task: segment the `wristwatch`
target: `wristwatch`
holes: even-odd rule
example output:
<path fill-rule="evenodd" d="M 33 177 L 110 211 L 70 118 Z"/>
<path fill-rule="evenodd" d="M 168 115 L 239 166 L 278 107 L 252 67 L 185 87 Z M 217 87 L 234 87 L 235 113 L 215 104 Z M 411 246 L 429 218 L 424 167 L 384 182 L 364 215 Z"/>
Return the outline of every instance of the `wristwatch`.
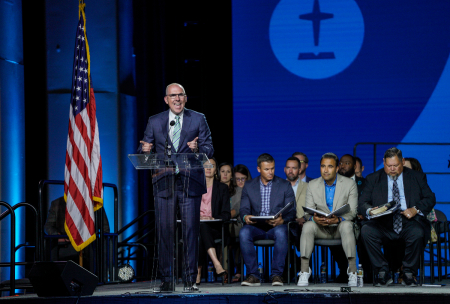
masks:
<path fill-rule="evenodd" d="M 420 212 L 420 210 L 415 206 L 412 207 L 416 210 L 417 214 L 421 213 Z"/>

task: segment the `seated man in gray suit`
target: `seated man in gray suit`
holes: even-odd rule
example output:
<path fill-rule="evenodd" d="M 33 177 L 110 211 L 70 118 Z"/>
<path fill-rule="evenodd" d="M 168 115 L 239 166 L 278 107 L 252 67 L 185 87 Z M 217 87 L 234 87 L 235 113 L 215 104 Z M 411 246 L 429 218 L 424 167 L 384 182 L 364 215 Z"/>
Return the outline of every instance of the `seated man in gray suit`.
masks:
<path fill-rule="evenodd" d="M 253 241 L 260 240 L 270 239 L 275 241 L 273 255 L 273 259 L 271 265 L 271 278 L 273 286 L 282 286 L 283 282 L 282 278 L 288 246 L 288 238 L 287 223 L 294 220 L 296 213 L 294 192 L 290 183 L 283 179 L 274 175 L 275 167 L 275 162 L 272 156 L 266 153 L 259 156 L 257 162 L 257 170 L 261 175 L 245 183 L 242 193 L 240 211 L 240 216 L 245 224 L 241 230 L 239 235 L 240 241 L 240 246 L 247 270 L 248 277 L 240 284 L 244 286 L 260 286 L 260 275 L 257 268 L 257 261 Z M 257 216 L 265 216 L 274 215 L 290 202 L 294 203 L 277 218 L 263 222 L 252 221 L 252 217 Z"/>
<path fill-rule="evenodd" d="M 349 267 L 347 271 L 348 277 L 348 286 L 357 286 L 356 263 L 356 246 L 352 220 L 356 217 L 358 199 L 358 195 L 356 183 L 351 179 L 337 174 L 339 167 L 338 165 L 339 161 L 338 157 L 332 153 L 326 153 L 321 157 L 320 165 L 321 177 L 309 182 L 306 197 L 306 207 L 312 208 L 326 213 L 330 213 L 346 204 L 350 204 L 350 212 L 338 217 L 334 216 L 330 218 L 322 217 L 316 214 L 313 216 L 307 215 L 308 221 L 304 224 L 300 240 L 301 264 L 301 271 L 299 275 L 298 286 L 308 286 L 308 281 L 312 271 L 309 267 L 309 262 L 314 246 L 314 238 L 331 239 L 341 239 L 343 248 L 349 263 Z"/>

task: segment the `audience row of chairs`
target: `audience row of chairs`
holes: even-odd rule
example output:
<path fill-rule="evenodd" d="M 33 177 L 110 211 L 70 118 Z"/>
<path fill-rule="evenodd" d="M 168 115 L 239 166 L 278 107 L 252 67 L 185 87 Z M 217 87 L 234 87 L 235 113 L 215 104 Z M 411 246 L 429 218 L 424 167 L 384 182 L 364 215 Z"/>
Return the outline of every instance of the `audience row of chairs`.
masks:
<path fill-rule="evenodd" d="M 449 237 L 450 225 L 445 215 L 442 211 L 435 209 L 436 214 L 438 221 L 433 224 L 436 232 L 437 240 L 428 244 L 421 258 L 420 271 L 420 281 L 422 284 L 425 280 L 425 268 L 427 265 L 430 269 L 430 282 L 435 283 L 435 269 L 437 266 L 438 281 L 448 277 L 448 272 L 447 267 L 450 266 L 450 254 L 449 250 L 450 246 L 450 241 Z M 333 258 L 328 266 L 328 255 L 329 247 L 336 246 L 342 246 L 341 239 L 315 239 L 315 248 L 312 260 L 312 266 L 314 278 L 314 282 L 317 283 L 320 276 L 320 266 L 324 261 L 330 271 L 333 280 L 336 276 L 336 268 Z M 290 241 L 287 259 L 287 282 L 290 286 L 292 276 L 296 276 L 298 271 L 297 264 L 297 259 L 298 255 L 295 246 L 294 241 L 290 237 Z M 255 250 L 259 248 L 263 248 L 262 263 L 264 269 L 269 269 L 269 262 L 271 259 L 271 249 L 274 245 L 274 240 L 258 240 L 254 242 Z M 215 243 L 221 244 L 222 254 L 222 265 L 224 265 L 224 257 L 225 243 L 223 230 L 227 229 L 228 222 L 224 222 L 222 226 L 222 239 L 217 239 Z M 244 277 L 244 263 L 241 255 L 241 282 Z M 287 227 L 290 232 L 290 225 L 296 225 L 296 222 L 289 222 Z M 228 272 L 232 274 L 231 263 L 228 263 Z M 269 272 L 265 271 L 266 281 L 269 277 Z M 229 250 L 227 254 L 229 260 L 231 257 Z M 425 260 L 425 254 L 428 254 L 428 260 Z M 293 260 L 290 255 L 294 255 Z M 290 275 L 292 271 L 295 275 Z M 222 280 L 222 284 L 226 283 Z M 238 237 L 236 242 L 239 242 Z"/>
<path fill-rule="evenodd" d="M 14 294 L 16 289 L 27 289 L 32 288 L 28 280 L 15 280 L 15 266 L 22 266 L 31 265 L 35 261 L 17 262 L 15 258 L 17 251 L 23 248 L 35 248 L 35 260 L 45 260 L 44 253 L 47 248 L 45 240 L 52 238 L 43 233 L 43 222 L 46 211 L 42 199 L 42 189 L 47 184 L 62 184 L 62 181 L 42 181 L 40 187 L 40 198 L 38 210 L 28 203 L 21 203 L 11 206 L 6 202 L 1 201 L 0 206 L 4 206 L 7 210 L 0 214 L 0 221 L 10 218 L 10 248 L 14 248 L 10 253 L 10 261 L 0 261 L 0 267 L 6 267 L 10 269 L 10 280 L 5 281 L 0 284 L 0 292 L 9 291 L 10 296 Z M 123 264 L 128 263 L 132 260 L 142 259 L 142 279 L 149 279 L 149 269 L 153 266 L 148 263 L 149 257 L 149 247 L 155 246 L 153 242 L 148 243 L 143 242 L 151 233 L 153 222 L 148 221 L 144 228 L 148 230 L 143 235 L 141 229 L 119 243 L 118 236 L 141 220 L 145 216 L 151 217 L 154 211 L 147 211 L 118 231 L 117 226 L 117 187 L 112 184 L 104 184 L 105 187 L 110 187 L 114 190 L 115 210 L 114 229 L 112 233 L 104 233 L 99 230 L 99 239 L 103 240 L 108 246 L 97 246 L 97 273 L 101 282 L 118 280 L 108 274 L 116 273 L 119 261 Z M 425 249 L 425 253 L 428 253 L 429 259 L 424 261 L 422 257 L 420 276 L 424 283 L 424 267 L 429 265 L 431 281 L 433 284 L 435 275 L 435 267 L 437 266 L 438 281 L 448 276 L 447 267 L 449 263 L 449 236 L 450 226 L 444 213 L 435 209 L 438 220 L 434 225 L 437 237 L 436 241 L 429 244 Z M 21 207 L 30 210 L 35 219 L 35 228 L 36 234 L 34 243 L 27 242 L 16 245 L 16 232 L 15 228 L 16 216 L 15 210 Z M 328 247 L 341 245 L 340 240 L 323 240 L 317 239 L 315 243 L 316 247 L 313 262 L 314 276 L 316 281 L 319 276 L 320 260 L 328 261 L 327 253 Z M 291 278 L 296 275 L 297 270 L 295 244 L 291 241 L 287 259 L 287 274 L 288 284 L 290 284 Z M 270 248 L 275 243 L 270 240 L 255 241 L 255 249 L 262 247 L 269 256 L 263 255 L 263 267 L 268 270 L 270 257 Z M 222 252 L 222 264 L 226 255 L 223 254 L 225 250 L 224 233 L 227 223 L 222 224 L 222 238 L 215 241 L 221 244 Z M 241 258 L 241 281 L 244 276 L 242 257 Z M 140 250 L 145 253 L 140 257 L 135 253 Z M 332 276 L 335 272 L 332 262 L 331 269 Z M 229 263 L 229 273 L 232 274 L 231 263 Z M 135 242 L 130 241 L 135 237 L 139 237 Z M 319 257 L 320 247 L 325 248 L 320 251 L 322 258 Z M 229 251 L 226 257 L 231 258 Z M 290 259 L 293 253 L 295 259 Z M 267 277 L 269 272 L 265 271 Z"/>

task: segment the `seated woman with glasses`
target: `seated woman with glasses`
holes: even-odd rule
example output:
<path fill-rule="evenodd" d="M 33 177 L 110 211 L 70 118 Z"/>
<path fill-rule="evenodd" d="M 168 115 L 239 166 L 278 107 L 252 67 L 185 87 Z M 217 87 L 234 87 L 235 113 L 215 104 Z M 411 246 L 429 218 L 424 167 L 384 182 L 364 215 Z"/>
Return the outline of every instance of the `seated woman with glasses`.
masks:
<path fill-rule="evenodd" d="M 202 266 L 200 266 L 206 262 L 206 253 L 208 254 L 215 268 L 217 276 L 225 276 L 223 280 L 227 281 L 227 273 L 219 261 L 215 247 L 215 239 L 220 239 L 222 236 L 222 222 L 204 222 L 211 220 L 220 219 L 223 221 L 227 221 L 231 218 L 230 211 L 230 199 L 227 186 L 216 179 L 217 163 L 215 159 L 211 157 L 210 161 L 214 168 L 205 168 L 205 173 L 207 192 L 202 197 L 200 211 L 200 217 L 199 254 L 198 274 L 197 277 L 196 284 L 199 285 L 201 281 L 201 274 Z"/>
<path fill-rule="evenodd" d="M 235 193 L 231 198 L 231 218 L 238 220 L 230 224 L 230 235 L 231 239 L 230 246 L 232 250 L 234 259 L 233 260 L 236 267 L 236 274 L 232 277 L 232 282 L 239 282 L 241 277 L 240 268 L 240 254 L 240 246 L 235 241 L 238 236 L 239 238 L 239 232 L 242 227 L 242 223 L 239 218 L 239 212 L 242 192 L 245 182 L 252 179 L 249 169 L 243 164 L 239 164 L 234 167 L 233 181 L 234 180 L 236 184 Z"/>

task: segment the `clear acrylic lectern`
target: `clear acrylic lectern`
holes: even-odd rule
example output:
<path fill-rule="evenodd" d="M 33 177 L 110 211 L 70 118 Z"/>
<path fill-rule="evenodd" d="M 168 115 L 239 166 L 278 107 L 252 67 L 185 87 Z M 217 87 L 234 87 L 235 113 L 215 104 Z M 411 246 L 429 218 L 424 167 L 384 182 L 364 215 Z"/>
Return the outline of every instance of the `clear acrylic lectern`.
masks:
<path fill-rule="evenodd" d="M 157 248 L 154 252 L 158 254 L 155 274 L 158 273 L 160 263 L 161 265 L 168 262 L 171 266 L 169 275 L 174 292 L 177 279 L 175 275 L 175 268 L 177 265 L 175 250 L 176 242 L 176 231 L 177 227 L 175 195 L 175 177 L 182 179 L 183 190 L 188 193 L 188 189 L 192 179 L 196 176 L 204 176 L 198 171 L 213 167 L 206 155 L 203 153 L 193 153 L 165 155 L 165 154 L 152 154 L 130 154 L 128 156 L 136 170 L 151 170 L 153 188 L 153 192 L 155 203 L 155 227 L 157 242 Z M 167 205 L 161 205 L 159 211 L 156 202 L 159 197 L 167 200 Z M 164 232 L 166 237 L 162 239 L 161 234 L 162 227 L 168 230 Z M 167 277 L 167 273 L 163 274 L 161 270 L 161 275 Z M 152 281 L 155 282 L 156 277 L 152 277 Z M 161 214 L 167 215 L 162 218 Z M 156 287 L 155 291 L 158 291 Z"/>

